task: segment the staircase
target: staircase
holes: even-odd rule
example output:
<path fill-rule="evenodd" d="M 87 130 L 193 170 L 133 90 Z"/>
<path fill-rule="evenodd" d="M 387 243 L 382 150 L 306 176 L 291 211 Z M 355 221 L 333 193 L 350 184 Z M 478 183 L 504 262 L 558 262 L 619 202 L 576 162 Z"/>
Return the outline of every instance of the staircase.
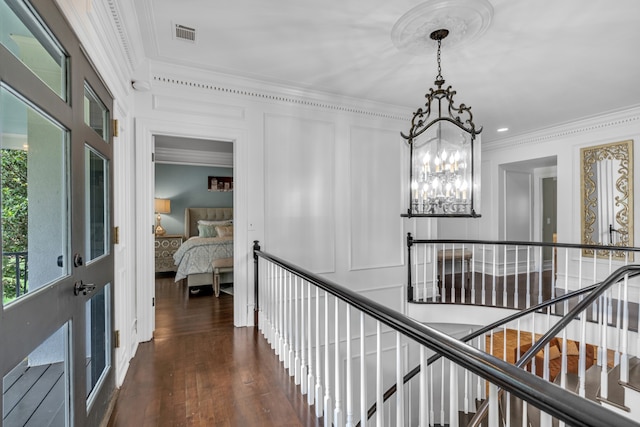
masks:
<path fill-rule="evenodd" d="M 447 272 L 443 265 L 430 271 L 441 276 L 441 281 L 428 279 L 428 255 L 448 248 L 440 243 L 416 257 L 421 263 L 408 265 L 421 282 L 421 301 L 410 300 L 406 315 L 265 252 L 254 246 L 258 326 L 318 417 L 322 417 L 326 426 L 468 426 L 475 412 L 488 415 L 478 426 L 545 426 L 566 425 L 638 427 L 636 407 L 640 407 L 640 366 L 635 350 L 640 347 L 637 318 L 639 297 L 628 299 L 630 284 L 640 289 L 640 265 L 624 265 L 613 271 L 611 258 L 605 271 L 595 254 L 590 267 L 583 267 L 582 246 L 566 244 L 567 252 L 557 257 L 564 261 L 546 272 L 534 265 L 536 251 L 525 248 L 493 250 L 493 266 L 485 266 L 484 242 L 467 242 L 452 248 L 472 251 L 471 271 Z M 438 331 L 416 315 L 416 306 L 428 313 L 438 312 L 440 321 L 456 316 L 465 323 L 477 324 L 465 313 L 477 313 L 480 308 L 497 320 L 459 339 Z M 506 264 L 515 253 L 514 266 L 526 266 L 528 274 L 506 266 L 496 267 L 499 252 Z M 517 330 L 515 347 L 507 349 L 507 330 Z M 611 359 L 611 368 L 602 373 L 598 361 L 608 366 Z M 475 259 L 482 259 L 482 269 L 476 269 Z M 502 345 L 493 339 L 503 333 Z M 576 278 L 578 289 L 568 285 Z M 584 276 L 587 269 L 592 274 L 589 280 Z"/>
<path fill-rule="evenodd" d="M 629 362 L 629 380 L 624 383 L 620 381 L 620 366 L 609 369 L 607 374 L 608 388 L 608 398 L 601 397 L 601 366 L 595 365 L 586 370 L 585 389 L 585 398 L 600 404 L 610 410 L 619 412 L 624 416 L 636 420 L 640 419 L 640 359 L 634 356 Z M 532 405 L 526 405 L 526 415 L 523 401 L 512 395 L 508 395 L 510 405 L 506 405 L 507 399 L 506 394 L 500 398 L 500 407 L 501 425 L 523 426 L 522 420 L 526 418 L 526 425 L 533 427 L 541 426 L 541 411 Z M 564 388 L 578 394 L 579 390 L 579 376 L 568 372 L 566 376 L 566 383 Z M 459 411 L 459 426 L 469 426 L 476 412 L 464 413 Z M 559 375 L 553 382 L 560 387 L 561 379 Z M 550 424 L 555 427 L 559 425 L 558 420 L 553 419 Z M 487 421 L 483 420 L 479 425 L 483 427 L 487 426 Z M 484 400 L 476 401 L 476 410 Z M 509 423 L 505 422 L 508 414 Z"/>

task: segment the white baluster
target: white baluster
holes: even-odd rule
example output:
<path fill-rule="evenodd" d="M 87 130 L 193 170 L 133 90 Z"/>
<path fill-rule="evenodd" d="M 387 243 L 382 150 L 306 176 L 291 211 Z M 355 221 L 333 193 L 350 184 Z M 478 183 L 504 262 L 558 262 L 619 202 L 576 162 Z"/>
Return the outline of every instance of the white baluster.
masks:
<path fill-rule="evenodd" d="M 598 282 L 597 277 L 597 263 L 598 265 L 597 256 L 597 250 L 594 249 L 593 254 L 593 284 L 597 283 Z M 597 317 L 597 311 L 598 309 L 596 304 L 592 304 L 592 315 L 595 320 Z M 585 309 L 585 313 L 586 315 L 586 311 Z"/>
<path fill-rule="evenodd" d="M 431 252 L 433 256 L 433 259 L 431 264 L 433 272 L 433 279 L 431 282 L 433 292 L 431 297 L 431 301 L 436 302 L 438 301 L 438 249 L 435 244 L 431 248 Z"/>
<path fill-rule="evenodd" d="M 283 313 L 282 322 L 282 334 L 283 338 L 282 355 L 281 354 L 284 369 L 288 370 L 290 366 L 289 359 L 289 341 L 290 337 L 289 332 L 291 322 L 289 316 L 289 308 L 290 296 L 288 293 L 289 289 L 288 285 L 289 283 L 290 273 L 283 269 L 283 300 L 282 309 Z"/>
<path fill-rule="evenodd" d="M 605 300 L 609 291 L 608 289 L 599 299 L 601 300 L 600 309 L 601 315 L 599 320 L 601 332 L 601 367 L 601 373 L 600 396 L 606 400 L 608 396 L 608 357 L 607 332 L 608 326 L 607 322 L 608 318 L 606 311 L 607 307 Z M 581 348 L 580 357 L 581 361 L 583 357 L 582 349 Z"/>
<path fill-rule="evenodd" d="M 542 288 L 543 290 L 543 263 L 542 259 L 543 259 L 542 247 L 540 245 L 539 250 L 539 255 L 540 263 L 539 261 L 538 283 L 538 304 L 542 303 L 543 299 Z"/>
<path fill-rule="evenodd" d="M 299 277 L 295 276 L 294 287 L 295 292 L 294 295 L 294 303 L 295 311 L 294 315 L 295 337 L 295 345 L 294 368 L 294 383 L 299 386 L 301 382 L 300 377 L 301 371 L 300 348 L 300 327 L 299 306 L 300 302 L 298 296 L 298 278 Z"/>
<path fill-rule="evenodd" d="M 427 250 L 427 246 L 423 244 L 423 290 L 422 301 L 427 301 Z"/>
<path fill-rule="evenodd" d="M 504 411 L 505 415 L 504 420 L 505 418 L 505 422 L 504 426 L 506 427 L 510 427 L 511 416 L 510 409 L 510 399 L 510 393 L 508 392 L 504 392 L 505 402 L 505 406 Z"/>
<path fill-rule="evenodd" d="M 321 404 L 323 392 L 322 391 L 321 360 L 320 355 L 320 324 L 319 289 L 320 288 L 316 287 L 316 325 L 315 329 L 316 345 L 316 375 L 315 398 L 316 417 L 323 417 L 323 405 Z"/>
<path fill-rule="evenodd" d="M 308 385 L 307 381 L 308 371 L 306 356 L 306 352 L 307 336 L 305 326 L 306 315 L 305 310 L 305 281 L 300 278 L 300 357 L 300 374 L 299 372 L 301 394 L 306 395 L 308 391 Z"/>
<path fill-rule="evenodd" d="M 382 354 L 381 331 L 381 323 L 376 320 L 376 426 L 380 427 L 384 426 L 384 406 L 383 395 L 384 391 L 383 386 L 383 377 Z"/>
<path fill-rule="evenodd" d="M 561 352 L 562 356 L 561 371 L 560 376 L 561 374 L 560 384 L 561 388 L 566 388 L 567 370 L 568 370 L 567 361 L 567 342 L 566 327 L 562 331 L 562 347 Z"/>
<path fill-rule="evenodd" d="M 334 380 L 335 396 L 334 421 L 334 427 L 342 427 L 344 424 L 344 420 L 341 405 L 342 405 L 340 391 L 341 387 L 340 376 L 340 364 L 341 366 L 340 357 L 339 322 L 339 299 L 335 296 L 334 313 L 334 360 L 335 382 Z"/>
<path fill-rule="evenodd" d="M 467 414 L 469 413 L 469 406 L 470 398 L 469 400 L 470 395 L 472 392 L 472 390 L 470 390 L 470 380 L 471 380 L 470 376 L 471 374 L 469 370 L 465 369 L 464 370 L 464 403 L 463 401 L 464 409 L 464 413 Z"/>
<path fill-rule="evenodd" d="M 270 291 L 271 295 L 270 314 L 270 322 L 271 328 L 270 337 L 270 341 L 272 349 L 276 352 L 278 339 L 277 334 L 277 329 L 278 325 L 277 321 L 278 317 L 277 306 L 277 282 L 275 272 L 275 265 L 272 263 L 270 263 L 270 284 L 271 282 Z"/>
<path fill-rule="evenodd" d="M 516 308 L 520 307 L 519 306 L 519 274 L 519 249 L 517 245 L 515 247 L 515 272 L 514 276 L 515 281 L 514 286 L 514 303 L 513 307 Z"/>
<path fill-rule="evenodd" d="M 496 385 L 492 383 L 489 384 L 488 409 L 488 426 L 496 426 L 500 425 L 499 422 L 498 399 L 498 389 Z"/>
<path fill-rule="evenodd" d="M 282 361 L 282 329 L 281 331 L 282 323 L 282 279 L 279 271 L 279 267 L 276 267 L 275 274 L 276 272 L 276 307 L 275 307 L 277 319 L 276 318 L 275 339 L 275 354 L 279 356 L 279 361 Z"/>
<path fill-rule="evenodd" d="M 507 269 L 508 264 L 507 253 L 507 247 L 505 244 L 503 252 L 504 257 L 503 268 L 503 300 L 502 305 L 503 307 L 507 307 L 507 275 L 508 267 Z"/>
<path fill-rule="evenodd" d="M 475 260 L 476 248 L 474 243 L 471 248 L 471 260 L 470 264 L 471 284 L 471 302 L 474 306 L 476 302 L 476 289 L 475 285 L 476 280 L 475 275 Z"/>
<path fill-rule="evenodd" d="M 486 305 L 486 247 L 483 243 L 482 248 L 482 264 L 481 268 L 482 272 L 481 285 L 482 292 L 481 295 L 481 301 L 482 305 Z"/>
<path fill-rule="evenodd" d="M 429 425 L 428 410 L 429 412 L 429 402 L 428 389 L 427 376 L 428 368 L 425 347 L 421 345 L 420 348 L 420 375 L 419 384 L 420 390 L 418 402 L 419 402 L 419 427 L 425 427 Z"/>
<path fill-rule="evenodd" d="M 465 252 L 465 246 L 463 243 L 461 251 L 461 302 L 464 304 L 466 301 L 466 275 L 465 264 L 466 264 L 464 252 Z"/>
<path fill-rule="evenodd" d="M 621 342 L 621 346 L 620 350 L 621 354 L 620 361 L 620 370 L 621 374 L 620 381 L 626 384 L 629 380 L 629 368 L 628 361 L 629 361 L 628 350 L 629 317 L 628 283 L 628 275 L 625 275 L 623 283 L 623 310 L 622 321 Z"/>
<path fill-rule="evenodd" d="M 404 367 L 402 355 L 402 350 L 401 333 L 396 331 L 396 422 L 395 426 L 404 426 L 404 383 L 403 379 L 404 373 Z"/>
<path fill-rule="evenodd" d="M 507 324 L 503 325 L 503 350 L 502 348 L 503 354 L 503 360 L 506 361 L 507 359 L 507 350 L 506 352 L 507 346 Z"/>
<path fill-rule="evenodd" d="M 455 244 L 452 244 L 451 268 L 451 302 L 456 302 L 455 285 L 455 253 Z M 443 263 L 444 265 L 444 260 Z"/>
<path fill-rule="evenodd" d="M 367 384 L 366 361 L 366 347 L 365 324 L 365 316 L 363 312 L 360 312 L 360 412 L 361 426 L 366 426 L 367 424 Z"/>
<path fill-rule="evenodd" d="M 439 358 L 441 368 L 440 377 L 441 375 L 440 389 L 440 424 L 445 426 L 446 421 L 444 401 L 445 391 L 445 365 L 447 361 L 444 357 Z"/>
<path fill-rule="evenodd" d="M 585 397 L 585 389 L 586 383 L 585 374 L 586 344 L 586 314 L 587 313 L 583 312 L 580 317 L 580 327 L 581 329 L 579 355 L 579 369 L 578 374 L 580 378 L 579 385 L 579 394 L 581 397 Z"/>
<path fill-rule="evenodd" d="M 458 367 L 453 361 L 449 361 L 450 371 L 450 378 L 449 385 L 450 389 L 449 408 L 449 427 L 458 427 L 459 423 L 459 398 Z"/>
<path fill-rule="evenodd" d="M 353 381 L 352 372 L 352 342 L 351 319 L 351 306 L 346 303 L 346 334 L 347 332 L 346 343 L 347 346 L 346 351 L 346 413 L 346 427 L 354 427 L 353 418 L 353 388 L 352 379 Z"/>
<path fill-rule="evenodd" d="M 313 358 L 313 349 L 312 342 L 313 344 L 312 325 L 312 304 L 311 283 L 307 282 L 307 337 L 308 343 L 307 347 L 308 353 L 308 359 L 307 363 L 308 367 L 307 384 L 307 400 L 309 405 L 313 405 L 315 401 L 314 385 Z"/>
<path fill-rule="evenodd" d="M 270 261 L 269 266 L 269 319 L 268 342 L 270 343 L 272 350 L 275 350 L 275 344 L 274 340 L 275 334 L 275 325 L 274 321 L 275 309 L 274 311 L 275 297 L 274 295 L 275 291 L 275 287 L 273 271 L 274 266 Z"/>
<path fill-rule="evenodd" d="M 293 280 L 294 276 L 293 273 L 289 273 L 287 282 L 287 306 L 286 304 L 287 314 L 286 321 L 288 350 L 286 356 L 288 366 L 289 376 L 294 376 L 294 353 L 295 339 L 294 328 L 297 321 L 293 317 L 293 306 L 294 302 L 293 297 Z"/>
<path fill-rule="evenodd" d="M 615 340 L 614 365 L 620 365 L 620 353 L 622 326 L 622 289 L 623 287 L 619 282 L 616 287 L 618 291 L 617 300 L 616 321 L 614 330 L 615 336 Z M 610 300 L 610 307 L 611 305 L 611 300 L 614 298 L 612 293 Z"/>
<path fill-rule="evenodd" d="M 416 301 L 418 300 L 418 285 L 420 281 L 419 280 L 419 246 L 416 245 L 414 246 L 415 252 L 413 259 L 414 277 L 412 279 L 415 284 L 414 290 L 413 295 L 413 300 Z M 412 282 L 408 285 L 412 286 L 414 285 Z"/>
<path fill-rule="evenodd" d="M 324 421 L 325 427 L 330 427 L 331 425 L 332 404 L 330 384 L 331 375 L 330 366 L 330 354 L 329 325 L 329 293 L 325 291 L 324 318 L 324 366 L 325 364 L 324 373 L 324 412 L 325 416 Z"/>
<path fill-rule="evenodd" d="M 497 249 L 495 245 L 493 245 L 493 257 L 492 278 L 492 305 L 495 306 L 497 305 L 496 284 L 496 264 L 497 266 L 496 259 L 496 255 Z"/>
<path fill-rule="evenodd" d="M 434 385 L 433 364 L 428 366 L 429 372 L 427 383 L 429 390 L 428 395 L 429 393 L 429 426 L 433 426 L 435 418 L 434 392 Z M 441 357 L 440 362 L 441 363 L 443 359 Z"/>
<path fill-rule="evenodd" d="M 530 259 L 531 259 L 530 255 L 530 251 L 531 247 L 529 245 L 527 248 L 527 267 L 526 272 L 527 270 L 526 281 L 526 307 L 524 308 L 529 308 L 531 305 L 531 300 L 530 295 L 531 291 L 530 286 L 531 276 Z"/>
<path fill-rule="evenodd" d="M 446 274 L 445 267 L 446 264 L 445 259 L 446 247 L 444 243 L 442 246 L 442 253 L 441 272 L 440 276 L 441 280 L 441 302 L 446 302 L 446 286 L 445 284 L 446 280 L 445 272 Z"/>

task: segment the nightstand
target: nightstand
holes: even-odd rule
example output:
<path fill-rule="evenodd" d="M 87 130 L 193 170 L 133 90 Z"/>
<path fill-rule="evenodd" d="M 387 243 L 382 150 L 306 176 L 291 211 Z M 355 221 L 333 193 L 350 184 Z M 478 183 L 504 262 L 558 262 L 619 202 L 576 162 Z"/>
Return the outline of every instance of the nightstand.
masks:
<path fill-rule="evenodd" d="M 182 243 L 183 239 L 183 235 L 164 235 L 155 237 L 155 272 L 167 272 L 176 271 L 176 266 L 174 262 L 173 256 Z"/>

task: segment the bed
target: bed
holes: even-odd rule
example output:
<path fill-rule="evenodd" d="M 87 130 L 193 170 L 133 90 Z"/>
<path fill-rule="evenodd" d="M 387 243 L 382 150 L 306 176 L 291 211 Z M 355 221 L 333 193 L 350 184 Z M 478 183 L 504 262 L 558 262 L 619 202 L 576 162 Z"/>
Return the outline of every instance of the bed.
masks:
<path fill-rule="evenodd" d="M 185 208 L 185 235 L 186 239 L 174 255 L 174 261 L 177 266 L 175 282 L 186 279 L 188 288 L 210 285 L 214 286 L 217 295 L 219 291 L 219 284 L 233 283 L 232 261 L 233 253 L 233 208 Z M 216 279 L 218 285 L 217 290 L 215 285 Z M 226 266 L 224 268 L 216 267 L 222 265 Z"/>

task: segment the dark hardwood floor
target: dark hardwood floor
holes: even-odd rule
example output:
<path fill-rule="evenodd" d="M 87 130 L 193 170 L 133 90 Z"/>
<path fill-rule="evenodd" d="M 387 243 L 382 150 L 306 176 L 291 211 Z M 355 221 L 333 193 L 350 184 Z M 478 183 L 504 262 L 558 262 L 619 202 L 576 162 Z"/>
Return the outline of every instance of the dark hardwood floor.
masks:
<path fill-rule="evenodd" d="M 318 426 L 322 423 L 314 416 L 314 408 L 310 407 L 282 366 L 266 341 L 255 328 L 234 328 L 233 323 L 233 296 L 223 293 L 216 299 L 210 290 L 188 297 L 182 284 L 177 284 L 170 278 L 156 278 L 156 328 L 154 341 L 140 344 L 129 369 L 108 424 L 109 427 L 178 426 Z"/>

